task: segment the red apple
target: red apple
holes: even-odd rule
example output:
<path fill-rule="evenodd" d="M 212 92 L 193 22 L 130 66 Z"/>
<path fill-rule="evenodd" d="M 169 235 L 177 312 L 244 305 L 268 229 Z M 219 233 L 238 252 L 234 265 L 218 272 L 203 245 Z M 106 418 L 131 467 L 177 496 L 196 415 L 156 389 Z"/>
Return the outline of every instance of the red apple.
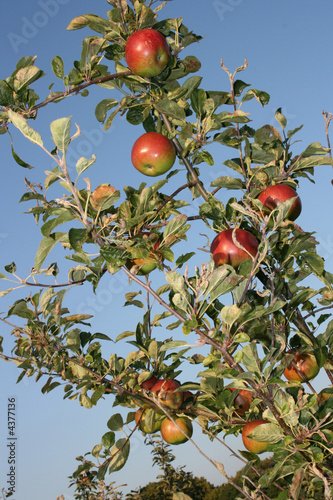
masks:
<path fill-rule="evenodd" d="M 162 438 L 168 443 L 176 445 L 181 444 L 187 441 L 191 437 L 193 432 L 193 428 L 192 424 L 190 420 L 184 417 L 177 417 L 173 420 L 175 420 L 176 424 L 171 420 L 169 418 L 165 418 L 162 422 L 161 429 L 160 428 Z M 177 425 L 181 428 L 183 432 L 178 428 Z M 182 434 L 185 433 L 186 435 Z"/>
<path fill-rule="evenodd" d="M 176 390 L 179 388 L 180 384 L 174 380 L 170 379 L 161 379 L 151 388 L 151 392 L 155 394 L 158 399 L 160 403 L 169 408 L 174 409 L 178 409 L 181 407 L 183 400 L 183 393 Z"/>
<path fill-rule="evenodd" d="M 135 142 L 132 148 L 131 156 L 131 160 L 135 168 L 142 173 L 149 176 L 158 176 L 164 174 L 173 166 L 176 157 L 176 153 L 174 145 L 167 137 L 160 133 L 156 132 L 147 132 L 139 137 Z"/>
<path fill-rule="evenodd" d="M 101 209 L 109 197 L 115 192 L 115 188 L 109 184 L 108 183 L 104 183 L 104 184 L 99 185 L 93 192 L 90 199 L 90 202 L 93 208 L 97 211 Z"/>
<path fill-rule="evenodd" d="M 152 434 L 160 430 L 161 429 L 161 425 L 166 416 L 163 415 L 159 415 L 156 413 L 154 413 L 154 424 L 152 428 L 148 428 L 146 424 L 145 419 L 149 410 L 149 408 L 139 408 L 136 412 L 135 416 L 135 420 L 136 424 L 138 424 L 141 431 L 147 434 Z"/>
<path fill-rule="evenodd" d="M 268 187 L 258 195 L 258 200 L 261 201 L 265 208 L 267 208 L 269 212 L 272 211 L 279 206 L 283 202 L 292 198 L 296 198 L 285 218 L 293 221 L 297 219 L 301 212 L 302 208 L 301 201 L 297 193 L 293 188 L 286 184 L 276 184 Z"/>
<path fill-rule="evenodd" d="M 228 264 L 235 268 L 236 268 L 244 261 L 249 260 L 257 254 L 258 242 L 254 235 L 247 231 L 242 229 L 229 229 L 221 232 L 215 237 L 211 245 L 211 253 L 216 266 L 217 267 Z M 234 233 L 234 238 L 245 250 L 238 247 L 233 241 L 233 231 Z"/>
<path fill-rule="evenodd" d="M 255 420 L 247 423 L 243 428 L 242 433 L 242 437 L 243 443 L 247 450 L 253 453 L 259 454 L 267 451 L 269 444 L 268 442 L 263 442 L 257 441 L 248 437 L 254 430 L 258 426 L 269 422 L 265 420 Z"/>
<path fill-rule="evenodd" d="M 153 29 L 148 28 L 133 33 L 127 40 L 125 48 L 125 55 L 126 63 L 133 72 L 142 77 L 154 77 L 160 74 L 167 64 L 170 58 L 170 51 L 169 46 L 164 36 L 159 32 Z"/>
<path fill-rule="evenodd" d="M 284 371 L 283 373 L 287 380 L 292 381 L 306 382 L 316 377 L 319 372 L 319 367 L 317 363 L 316 359 L 314 355 L 309 353 L 296 353 L 294 358 L 292 361 Z M 288 354 L 292 351 L 288 351 L 287 354 Z"/>
<path fill-rule="evenodd" d="M 148 391 L 150 391 L 152 388 L 158 381 L 157 377 L 153 375 L 151 375 L 151 377 L 147 379 L 141 383 L 140 382 L 140 387 L 145 390 Z"/>
<path fill-rule="evenodd" d="M 252 396 L 251 392 L 245 389 L 240 389 L 239 392 L 235 398 L 233 403 L 236 409 L 235 413 L 239 415 L 240 416 L 244 416 L 247 410 L 248 411 L 249 410 L 252 400 Z M 238 389 L 232 388 L 230 388 L 230 391 L 234 391 Z"/>

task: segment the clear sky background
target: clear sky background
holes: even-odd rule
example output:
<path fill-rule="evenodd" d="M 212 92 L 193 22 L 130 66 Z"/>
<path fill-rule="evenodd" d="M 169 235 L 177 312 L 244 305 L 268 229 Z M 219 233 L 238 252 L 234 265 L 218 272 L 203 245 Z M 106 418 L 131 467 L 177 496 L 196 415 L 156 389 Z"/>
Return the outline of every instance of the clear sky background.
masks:
<path fill-rule="evenodd" d="M 229 91 L 229 81 L 219 65 L 222 56 L 228 69 L 233 70 L 247 59 L 249 66 L 239 77 L 256 88 L 268 92 L 272 100 L 263 110 L 257 102 L 250 102 L 245 110 L 251 111 L 254 128 L 269 123 L 275 125 L 274 114 L 279 106 L 287 117 L 289 130 L 304 124 L 302 131 L 296 137 L 295 152 L 299 153 L 311 142 L 326 143 L 322 110 L 333 111 L 332 92 L 332 34 L 333 7 L 330 1 L 296 1 L 282 0 L 278 2 L 235 0 L 175 0 L 168 3 L 160 17 L 183 17 L 185 25 L 205 38 L 199 43 L 191 46 L 182 54 L 198 56 L 202 63 L 203 88 Z M 8 450 L 6 446 L 7 398 L 15 396 L 17 400 L 18 462 L 17 500 L 54 500 L 62 493 L 67 500 L 73 500 L 73 490 L 69 490 L 67 477 L 77 468 L 75 457 L 91 450 L 107 430 L 106 423 L 113 412 L 112 400 L 106 398 L 90 411 L 80 406 L 77 401 L 63 400 L 63 389 L 57 389 L 45 396 L 41 394 L 41 383 L 36 384 L 33 378 L 15 384 L 19 372 L 13 364 L 0 363 L 0 488 L 6 486 Z M 81 14 L 94 13 L 105 17 L 109 6 L 105 0 L 33 0 L 29 1 L 18 0 L 1 5 L 2 27 L 0 37 L 1 79 L 11 74 L 20 57 L 38 55 L 36 65 L 47 74 L 36 87 L 41 97 L 46 97 L 48 84 L 56 81 L 49 64 L 55 55 L 62 56 L 67 72 L 72 66 L 72 61 L 80 57 L 82 37 L 93 34 L 89 29 L 66 33 L 66 27 L 72 18 Z M 104 132 L 94 116 L 95 105 L 103 98 L 114 97 L 112 91 L 91 88 L 89 98 L 72 97 L 59 104 L 40 110 L 33 126 L 41 133 L 48 147 L 52 148 L 48 123 L 59 117 L 73 115 L 73 121 L 80 125 L 82 136 L 70 147 L 72 169 L 78 157 L 97 153 L 97 163 L 87 174 L 91 179 L 93 188 L 105 181 L 121 189 L 125 185 L 137 186 L 142 181 L 150 182 L 130 165 L 130 147 L 143 130 L 118 119 L 111 130 Z M 32 182 L 44 182 L 44 171 L 54 168 L 48 157 L 13 130 L 15 150 L 25 160 L 36 167 L 33 171 L 20 168 L 11 157 L 9 136 L 0 136 L 2 177 L 0 201 L 0 268 L 15 260 L 18 274 L 23 277 L 29 274 L 40 239 L 39 231 L 31 217 L 22 213 L 29 208 L 17 202 L 25 190 L 24 175 Z M 71 291 L 68 305 L 72 312 L 85 312 L 93 314 L 92 331 L 101 331 L 114 338 L 123 331 L 133 329 L 136 324 L 136 311 L 123 307 L 126 279 L 119 274 L 103 281 L 96 295 L 86 286 Z M 299 187 L 304 209 L 298 221 L 305 230 L 316 231 L 320 254 L 325 258 L 327 269 L 333 270 L 332 186 L 333 170 L 326 166 L 317 168 L 315 175 L 316 185 L 302 179 Z M 127 466 L 111 478 L 118 484 L 127 484 L 121 491 L 128 491 L 155 479 L 158 471 L 152 467 L 150 454 L 138 432 L 132 442 L 132 451 Z M 192 447 L 190 442 L 173 450 L 177 455 L 176 465 L 184 465 L 197 476 L 204 475 L 215 484 L 222 484 L 222 478 Z M 224 447 L 212 444 L 195 431 L 195 437 L 204 451 L 225 464 L 227 472 L 233 474 L 242 466 Z M 222 163 L 234 153 L 219 146 L 211 150 L 215 158 L 214 167 L 202 166 L 203 178 L 206 183 L 228 171 Z M 184 249 L 201 247 L 207 242 L 197 230 L 190 235 L 188 244 Z M 1 298 L 0 311 L 5 311 L 13 300 L 29 294 L 23 295 L 18 293 Z M 227 437 L 226 442 L 236 449 L 242 449 L 241 438 Z M 51 255 L 49 262 L 62 261 L 64 254 L 60 251 Z M 313 384 L 319 389 L 327 382 L 320 374 Z M 115 347 L 122 354 L 126 354 L 130 348 L 124 343 Z M 197 206 L 194 202 L 187 210 L 188 215 L 195 215 Z M 206 261 L 209 255 L 199 252 L 197 262 Z M 1 326 L 1 334 L 8 338 L 11 329 Z M 226 202 L 230 193 L 221 193 L 221 199 Z M 113 351 L 113 344 L 105 346 L 106 353 Z M 62 90 L 61 81 L 53 87 Z M 163 338 L 164 331 L 158 331 L 159 338 Z M 183 381 L 193 375 L 189 371 Z"/>

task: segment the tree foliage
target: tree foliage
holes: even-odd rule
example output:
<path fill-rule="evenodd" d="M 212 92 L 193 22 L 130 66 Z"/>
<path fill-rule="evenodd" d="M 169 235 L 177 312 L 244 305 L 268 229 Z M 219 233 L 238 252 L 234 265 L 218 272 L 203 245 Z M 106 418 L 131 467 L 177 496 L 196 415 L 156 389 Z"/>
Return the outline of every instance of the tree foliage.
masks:
<path fill-rule="evenodd" d="M 332 330 L 333 276 L 318 253 L 316 238 L 286 217 L 294 199 L 287 200 L 268 213 L 257 197 L 268 186 L 285 182 L 297 190 L 300 178 L 314 181 L 315 167 L 333 164 L 329 150 L 315 141 L 299 153 L 293 153 L 293 142 L 301 127 L 289 130 L 281 108 L 275 112 L 276 125 L 267 124 L 256 129 L 245 106 L 250 99 L 265 107 L 270 95 L 245 83 L 238 75 L 246 70 L 247 61 L 232 72 L 220 63 L 231 84 L 226 90 L 204 90 L 199 61 L 188 49 L 201 38 L 185 26 L 182 19 L 160 19 L 163 4 L 142 0 L 109 0 L 105 19 L 93 14 L 79 15 L 69 25 L 68 30 L 90 29 L 90 35 L 82 40 L 82 50 L 68 72 L 59 54 L 50 62 L 57 82 L 41 100 L 32 86 L 45 75 L 32 56 L 20 59 L 10 77 L 0 80 L 1 134 L 10 136 L 14 161 L 27 170 L 32 166 L 15 152 L 12 136 L 15 129 L 52 159 L 54 168 L 46 171 L 44 181 L 39 185 L 27 181 L 27 190 L 20 200 L 40 227 L 41 237 L 29 277 L 21 277 L 14 262 L 4 265 L 2 298 L 20 287 L 23 296 L 11 304 L 1 320 L 12 328 L 12 349 L 1 350 L 2 359 L 15 362 L 20 372 L 19 381 L 26 376 L 44 380 L 43 394 L 62 386 L 65 398 L 78 401 L 83 407 L 92 408 L 104 397 L 113 397 L 114 411 L 99 442 L 71 476 L 79 498 L 87 498 L 82 482 L 84 476 L 97 483 L 127 464 L 132 434 L 140 432 L 134 422 L 136 404 L 152 408 L 146 423 L 152 427 L 156 410 L 171 418 L 183 414 L 224 447 L 223 435 L 239 434 L 247 421 L 263 418 L 269 423 L 251 435 L 257 440 L 267 442 L 276 464 L 255 482 L 255 494 L 228 477 L 222 464 L 206 456 L 243 498 L 264 498 L 262 491 L 273 482 L 284 479 L 283 491 L 275 492 L 277 500 L 319 497 L 322 492 L 326 500 L 332 497 L 332 414 L 333 400 L 318 397 L 310 382 L 285 381 L 283 373 L 297 352 L 312 354 L 332 385 Z M 68 170 L 68 147 L 79 138 L 80 130 L 70 115 L 53 120 L 49 130 L 38 131 L 38 116 L 46 105 L 66 100 L 71 94 L 86 97 L 95 85 L 104 89 L 106 97 L 95 107 L 96 118 L 107 129 L 121 116 L 125 116 L 129 125 L 139 126 L 143 132 L 156 131 L 170 138 L 176 150 L 179 164 L 158 180 L 113 190 L 96 210 L 93 205 L 93 180 L 87 177 L 87 170 L 94 172 L 95 155 L 77 160 L 75 173 Z M 90 286 L 95 292 L 102 282 L 113 280 L 116 273 L 124 273 L 128 279 L 124 305 L 142 310 L 142 318 L 132 330 L 119 333 L 113 353 L 106 358 L 108 335 L 90 332 L 90 315 L 68 310 L 68 294 L 75 294 L 76 286 Z M 168 64 L 158 76 L 150 79 L 136 75 L 124 65 L 125 42 L 134 31 L 153 27 L 166 37 L 172 53 Z M 216 268 L 208 247 L 217 234 L 229 228 L 249 231 L 258 241 L 257 253 L 234 268 L 228 262 Z M 153 372 L 157 378 L 172 378 L 183 382 L 179 390 L 193 392 L 180 409 L 167 408 L 151 390 L 143 390 L 140 384 Z M 224 165 L 230 172 L 205 185 L 201 175 L 214 164 L 211 146 L 219 146 L 230 154 Z M 208 239 L 205 257 L 186 246 L 187 236 L 204 230 Z M 253 395 L 250 407 L 242 415 L 235 401 L 240 389 L 246 389 Z M 247 460 L 247 471 L 256 466 L 257 456 L 247 450 L 235 456 Z M 157 269 L 148 277 L 140 275 L 141 264 L 149 258 Z M 188 203 L 187 190 L 196 201 L 196 214 L 188 217 L 184 211 Z M 66 251 L 66 261 L 59 264 L 51 260 L 60 246 Z M 185 383 L 187 366 L 197 367 L 197 380 Z M 119 353 L 118 346 L 127 341 L 133 350 L 124 358 Z M 45 145 L 50 132 L 54 143 L 51 149 Z M 202 354 L 192 354 L 193 346 L 202 348 Z M 233 231 L 233 242 L 240 251 L 240 245 Z"/>

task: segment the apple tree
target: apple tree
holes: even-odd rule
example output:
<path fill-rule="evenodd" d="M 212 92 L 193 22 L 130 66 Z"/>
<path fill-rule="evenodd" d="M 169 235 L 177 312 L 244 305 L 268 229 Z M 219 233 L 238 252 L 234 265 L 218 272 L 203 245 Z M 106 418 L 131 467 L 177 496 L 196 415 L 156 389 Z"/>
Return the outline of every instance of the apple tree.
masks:
<path fill-rule="evenodd" d="M 105 18 L 93 14 L 79 15 L 68 25 L 68 30 L 91 29 L 68 73 L 59 54 L 52 57 L 51 66 L 58 83 L 41 99 L 34 90 L 34 84 L 44 76 L 34 57 L 20 58 L 11 76 L 0 80 L 1 132 L 4 141 L 16 129 L 53 161 L 54 168 L 45 172 L 41 187 L 27 181 L 27 190 L 20 199 L 40 227 L 41 237 L 30 275 L 21 279 L 14 263 L 4 265 L 2 296 L 8 300 L 11 291 L 21 288 L 23 297 L 11 304 L 0 320 L 12 329 L 12 349 L 1 349 L 1 359 L 15 362 L 22 377 L 44 378 L 43 393 L 62 388 L 65 396 L 90 409 L 103 398 L 112 397 L 115 410 L 89 460 L 82 456 L 73 477 L 78 499 L 127 463 L 133 434 L 160 432 L 167 443 L 176 444 L 189 440 L 244 498 L 268 498 L 261 489 L 276 482 L 276 499 L 316 498 L 323 491 L 326 500 L 332 498 L 333 476 L 332 443 L 333 323 L 330 310 L 333 306 L 333 274 L 326 270 L 313 233 L 306 232 L 296 223 L 302 207 L 299 179 L 313 180 L 316 166 L 333 164 L 329 148 L 313 142 L 300 154 L 292 153 L 293 142 L 301 127 L 290 130 L 280 108 L 275 113 L 276 125 L 269 124 L 256 128 L 246 109 L 247 101 L 256 100 L 259 108 L 268 104 L 270 95 L 245 83 L 239 75 L 246 70 L 247 62 L 231 71 L 220 63 L 229 83 L 224 90 L 203 89 L 199 61 L 188 49 L 201 39 L 178 18 L 162 19 L 164 3 L 147 0 L 109 0 Z M 43 144 L 50 131 L 37 132 L 38 118 L 46 106 L 66 100 L 69 96 L 86 97 L 97 86 L 104 89 L 105 97 L 95 108 L 96 119 L 107 129 L 122 116 L 143 131 L 138 144 L 132 144 L 132 164 L 143 174 L 140 186 L 125 186 L 122 190 L 105 182 L 93 190 L 95 155 L 78 159 L 74 176 L 67 164 L 68 147 L 80 136 L 80 129 L 68 115 L 51 121 L 52 150 Z M 68 296 L 84 285 L 96 291 L 102 282 L 113 279 L 120 272 L 129 280 L 123 301 L 143 314 L 131 331 L 120 332 L 111 355 L 106 357 L 107 335 L 90 331 L 90 315 L 68 310 Z M 221 464 L 203 453 L 191 437 L 195 425 L 209 438 L 225 446 L 224 436 L 239 435 L 241 452 L 232 452 L 246 465 L 242 487 L 234 483 Z M 214 165 L 213 145 L 229 153 L 224 165 L 230 172 L 205 184 L 202 173 Z M 257 470 L 258 452 L 271 451 L 275 466 L 263 475 Z M 189 236 L 203 231 L 207 235 L 206 253 L 186 245 Z M 327 375 L 327 387 L 318 395 L 310 382 L 320 372 Z M 66 250 L 66 262 L 53 263 L 51 259 L 59 246 Z M 12 144 L 13 160 L 26 169 L 30 165 L 15 152 L 15 140 Z M 195 201 L 196 215 L 185 215 L 190 196 Z M 128 342 L 132 350 L 123 358 L 117 347 Z M 245 473 L 250 470 L 256 473 L 255 491 Z M 187 367 L 196 370 L 196 377 L 188 382 Z"/>

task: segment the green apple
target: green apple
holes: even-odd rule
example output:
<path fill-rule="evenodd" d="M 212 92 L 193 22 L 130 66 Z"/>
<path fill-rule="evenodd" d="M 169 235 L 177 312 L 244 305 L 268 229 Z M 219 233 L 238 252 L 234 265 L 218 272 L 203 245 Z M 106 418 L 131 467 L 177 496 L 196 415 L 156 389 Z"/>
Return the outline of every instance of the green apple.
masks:
<path fill-rule="evenodd" d="M 141 431 L 147 434 L 152 434 L 160 430 L 161 428 L 162 423 L 165 418 L 165 415 L 160 415 L 154 412 L 154 416 L 153 425 L 152 427 L 148 427 L 146 423 L 146 421 L 147 413 L 151 410 L 148 408 L 139 408 L 136 412 L 135 417 L 135 421 L 136 423 L 139 427 Z"/>

